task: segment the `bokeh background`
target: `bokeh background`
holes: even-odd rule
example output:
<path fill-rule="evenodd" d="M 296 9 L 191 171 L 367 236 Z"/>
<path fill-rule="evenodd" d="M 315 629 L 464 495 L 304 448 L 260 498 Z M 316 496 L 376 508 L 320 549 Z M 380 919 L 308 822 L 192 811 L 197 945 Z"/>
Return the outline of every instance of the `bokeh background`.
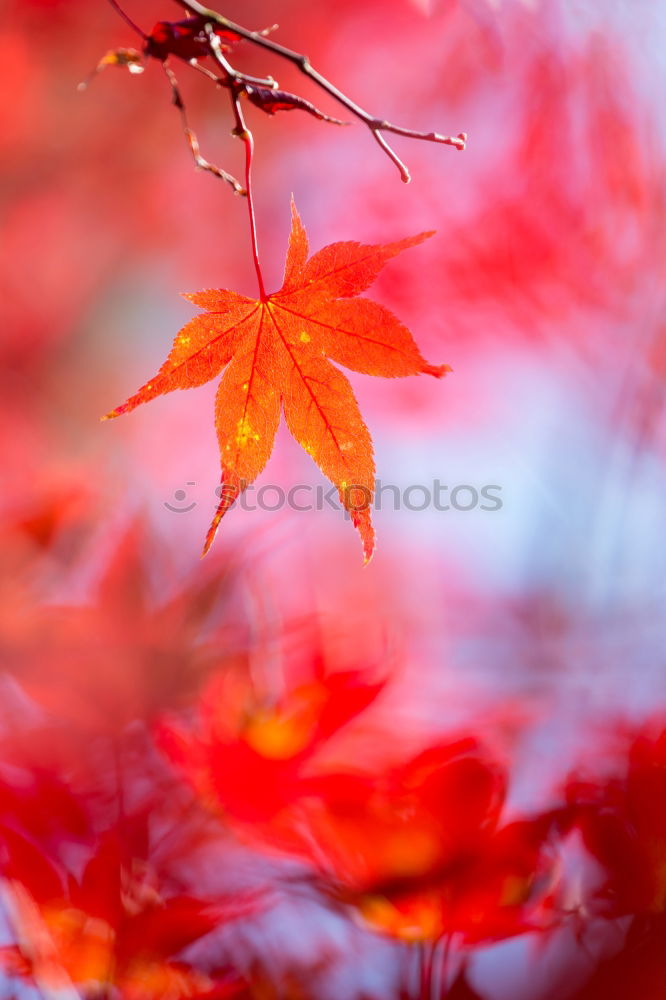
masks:
<path fill-rule="evenodd" d="M 427 359 L 455 369 L 446 380 L 350 378 L 374 438 L 379 479 L 398 486 L 495 486 L 500 510 L 393 510 L 391 502 L 374 515 L 379 549 L 366 569 L 355 532 L 339 511 L 232 511 L 204 563 L 198 558 L 219 483 L 212 386 L 164 397 L 111 424 L 98 420 L 153 374 L 192 307 L 177 294 L 215 286 L 256 293 L 244 202 L 211 175 L 195 171 L 159 64 L 139 76 L 111 66 L 84 91 L 76 89 L 107 49 L 141 43 L 104 0 L 5 0 L 0 26 L 2 398 L 0 798 L 4 967 L 0 996 L 444 997 L 527 998 L 660 996 L 666 974 L 657 960 L 666 892 L 666 751 L 660 738 L 666 707 L 665 634 L 666 121 L 666 8 L 649 0 L 339 0 L 227 3 L 221 12 L 251 28 L 280 24 L 273 37 L 297 50 L 362 106 L 403 126 L 470 136 L 467 151 L 395 138 L 414 180 L 407 186 L 359 122 L 344 130 L 295 112 L 269 117 L 247 110 L 256 140 L 255 193 L 262 264 L 270 290 L 280 285 L 293 195 L 315 249 L 337 240 L 388 241 L 430 228 L 437 235 L 387 266 L 372 294 L 408 324 Z M 397 931 L 383 912 L 368 917 L 365 893 L 396 903 L 379 876 L 350 877 L 324 835 L 306 859 L 303 830 L 312 801 L 338 792 L 298 785 L 322 775 L 366 776 L 366 804 L 340 807 L 373 842 L 368 795 L 385 796 L 385 832 L 401 829 L 408 853 L 422 850 L 402 793 L 420 808 L 423 782 L 398 771 L 425 750 L 463 740 L 503 775 L 501 823 L 550 816 L 558 863 L 528 875 L 520 905 L 540 904 L 513 927 L 446 922 L 435 934 L 418 915 Z M 204 155 L 240 176 L 243 156 L 222 96 L 182 65 L 176 69 Z M 276 78 L 333 115 L 337 105 L 290 67 L 242 43 L 234 55 L 240 69 Z M 262 483 L 324 485 L 324 479 L 283 429 Z M 181 15 L 175 3 L 127 0 L 127 12 L 144 28 Z M 449 831 L 470 805 L 465 781 L 459 795 L 440 793 L 437 824 Z M 653 874 L 644 899 L 623 902 L 619 885 L 637 880 L 633 850 Z M 272 768 L 236 752 L 242 743 Z M 146 910 L 160 925 L 132 924 Z"/>

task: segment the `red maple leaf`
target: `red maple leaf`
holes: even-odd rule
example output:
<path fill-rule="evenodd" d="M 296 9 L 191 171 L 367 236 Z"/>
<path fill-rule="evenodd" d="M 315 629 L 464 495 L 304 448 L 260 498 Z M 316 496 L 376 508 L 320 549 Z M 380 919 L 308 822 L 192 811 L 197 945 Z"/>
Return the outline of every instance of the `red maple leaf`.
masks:
<path fill-rule="evenodd" d="M 166 392 L 203 385 L 224 370 L 216 398 L 216 424 L 222 464 L 222 497 L 205 541 L 204 554 L 208 551 L 222 517 L 244 489 L 261 473 L 271 453 L 282 409 L 292 435 L 339 490 L 340 499 L 361 534 L 366 563 L 375 549 L 370 509 L 374 493 L 375 471 L 371 439 L 348 380 L 328 359 L 365 374 L 395 378 L 423 373 L 439 377 L 451 370 L 448 365 L 432 366 L 423 359 L 408 329 L 386 308 L 360 295 L 372 283 L 388 260 L 432 235 L 428 232 L 380 246 L 341 241 L 327 246 L 308 259 L 308 240 L 300 218 L 292 203 L 292 223 L 283 284 L 279 292 L 253 300 L 228 290 L 210 290 L 184 296 L 206 312 L 187 323 L 177 334 L 170 355 L 154 377 L 106 418 L 116 417 Z"/>

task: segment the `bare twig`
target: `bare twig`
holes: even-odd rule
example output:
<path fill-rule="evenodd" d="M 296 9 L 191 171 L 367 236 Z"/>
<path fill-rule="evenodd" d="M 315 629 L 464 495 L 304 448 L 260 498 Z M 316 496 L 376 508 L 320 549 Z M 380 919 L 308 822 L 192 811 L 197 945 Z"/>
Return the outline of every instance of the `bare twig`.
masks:
<path fill-rule="evenodd" d="M 434 142 L 453 146 L 461 150 L 465 148 L 467 138 L 466 133 L 460 133 L 454 137 L 441 135 L 433 131 L 427 133 L 405 128 L 370 114 L 349 98 L 316 70 L 311 66 L 308 57 L 267 38 L 265 34 L 249 30 L 208 8 L 195 0 L 175 0 L 187 13 L 200 18 L 207 23 L 214 24 L 296 65 L 299 70 L 367 126 L 380 146 L 399 169 L 403 181 L 409 182 L 410 177 L 408 169 L 381 133 L 389 132 L 409 138 Z"/>
<path fill-rule="evenodd" d="M 268 114 L 286 110 L 302 110 L 322 120 L 339 125 L 347 124 L 325 114 L 305 99 L 281 90 L 272 76 L 254 77 L 236 70 L 226 55 L 235 42 L 246 40 L 296 66 L 301 72 L 364 124 L 380 147 L 398 168 L 403 182 L 411 180 L 408 169 L 385 137 L 386 133 L 453 146 L 459 149 L 465 149 L 466 133 L 454 137 L 408 129 L 372 115 L 353 101 L 310 65 L 308 57 L 267 38 L 272 28 L 252 32 L 194 0 L 174 0 L 187 14 L 184 20 L 159 22 L 149 36 L 122 10 L 118 0 L 108 0 L 112 6 L 144 41 L 142 53 L 120 48 L 106 55 L 98 69 L 107 64 L 126 65 L 136 72 L 145 59 L 153 58 L 161 63 L 171 88 L 173 102 L 180 113 L 186 138 L 196 166 L 225 181 L 236 193 L 247 197 L 253 260 L 262 300 L 266 295 L 259 259 L 256 224 L 251 184 L 251 175 L 254 147 L 253 137 L 245 122 L 240 100 L 244 97 Z M 245 145 L 245 188 L 231 174 L 202 157 L 196 133 L 190 127 L 178 81 L 169 63 L 170 58 L 177 58 L 228 92 L 235 125 L 233 132 Z M 217 73 L 201 63 L 207 56 L 215 61 Z"/>
<path fill-rule="evenodd" d="M 307 77 L 364 124 L 380 147 L 397 167 L 404 182 L 409 182 L 410 175 L 407 167 L 385 137 L 385 133 L 452 146 L 460 150 L 465 148 L 467 136 L 463 131 L 454 137 L 442 135 L 434 131 L 424 132 L 399 126 L 371 114 L 347 96 L 311 65 L 308 57 L 271 40 L 268 36 L 275 26 L 261 31 L 249 30 L 195 0 L 174 0 L 187 14 L 187 20 L 179 22 L 160 22 L 161 26 L 172 31 L 172 37 L 163 38 L 144 33 L 122 9 L 117 0 L 109 0 L 112 6 L 145 42 L 144 55 L 156 58 L 166 66 L 169 56 L 176 56 L 214 81 L 216 85 L 232 90 L 236 97 L 244 95 L 270 115 L 276 110 L 288 110 L 300 108 L 323 120 L 345 124 L 319 111 L 303 99 L 291 94 L 285 94 L 285 101 L 267 99 L 262 92 L 262 87 L 278 92 L 278 83 L 270 76 L 263 78 L 254 77 L 235 70 L 223 54 L 221 41 L 215 31 L 222 31 L 231 42 L 243 39 L 293 64 Z M 211 164 L 201 156 L 196 138 L 189 126 L 185 125 L 185 132 L 197 165 L 230 183 L 238 194 L 240 186 L 227 173 Z M 212 56 L 223 70 L 223 76 L 219 77 L 198 61 L 205 56 Z M 175 102 L 184 116 L 183 105 L 173 71 L 168 72 Z M 184 25 L 193 25 L 186 35 L 186 48 L 182 47 L 182 30 Z"/>
<path fill-rule="evenodd" d="M 201 155 L 198 140 L 196 135 L 189 125 L 185 106 L 175 74 L 165 61 L 162 65 L 172 90 L 173 103 L 180 112 L 183 125 L 183 130 L 195 163 L 198 168 L 206 171 L 223 180 L 231 186 L 236 194 L 245 195 L 246 191 L 238 181 L 229 173 L 207 160 Z"/>
<path fill-rule="evenodd" d="M 141 36 L 144 40 L 148 40 L 148 35 L 131 19 L 116 0 L 109 0 L 110 4 L 121 17 L 132 29 L 136 33 Z"/>

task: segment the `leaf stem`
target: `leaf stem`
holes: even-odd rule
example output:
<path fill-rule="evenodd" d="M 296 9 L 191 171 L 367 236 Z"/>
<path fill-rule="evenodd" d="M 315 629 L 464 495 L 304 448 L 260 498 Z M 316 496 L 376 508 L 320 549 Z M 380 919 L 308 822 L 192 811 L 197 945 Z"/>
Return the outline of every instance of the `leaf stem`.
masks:
<path fill-rule="evenodd" d="M 239 97 L 246 91 L 245 76 L 236 72 L 222 52 L 219 40 L 215 34 L 211 24 L 206 24 L 204 29 L 208 37 L 211 53 L 226 76 L 235 123 L 233 134 L 243 141 L 245 148 L 245 189 L 249 219 L 253 261 L 257 278 L 261 300 L 266 301 L 267 297 L 260 264 L 253 196 L 251 173 L 254 149 L 254 138 L 245 121 Z"/>
<path fill-rule="evenodd" d="M 252 188 L 251 171 L 254 147 L 254 141 L 252 133 L 247 129 L 243 117 L 238 94 L 234 94 L 232 100 L 234 110 L 239 122 L 238 127 L 233 131 L 242 140 L 245 146 L 245 179 L 246 197 L 248 209 L 253 260 L 259 287 L 260 298 L 263 302 L 267 299 L 259 257 L 255 215 Z"/>
<path fill-rule="evenodd" d="M 432 942 L 425 940 L 419 943 L 419 950 L 421 962 L 420 971 L 420 987 L 419 1000 L 432 1000 L 433 963 L 434 953 L 434 948 Z"/>

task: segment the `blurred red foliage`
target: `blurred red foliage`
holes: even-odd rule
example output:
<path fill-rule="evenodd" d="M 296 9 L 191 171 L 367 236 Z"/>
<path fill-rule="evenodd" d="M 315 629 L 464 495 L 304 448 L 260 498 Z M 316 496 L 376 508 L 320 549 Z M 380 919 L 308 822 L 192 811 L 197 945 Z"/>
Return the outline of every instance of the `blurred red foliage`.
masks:
<path fill-rule="evenodd" d="M 116 452 L 95 422 L 105 403 L 122 389 L 130 334 L 152 364 L 160 331 L 185 321 L 164 293 L 185 287 L 250 284 L 252 269 L 242 203 L 209 176 L 194 176 L 162 73 L 106 74 L 86 96 L 75 89 L 110 45 L 137 43 L 109 7 L 75 0 L 10 0 L 0 31 L 1 260 L 3 490 L 0 513 L 0 953 L 3 996 L 23 996 L 30 985 L 49 997 L 225 997 L 253 1000 L 474 1000 L 658 1000 L 666 989 L 666 786 L 660 538 L 664 352 L 664 129 L 646 83 L 658 48 L 656 4 L 584 5 L 469 0 L 230 4 L 229 15 L 257 27 L 281 20 L 280 35 L 365 104 L 404 118 L 469 127 L 472 145 L 453 165 L 425 144 L 413 153 L 414 185 L 404 189 L 357 129 L 321 130 L 308 116 L 256 117 L 258 214 L 266 270 L 280 270 L 290 190 L 308 213 L 317 246 L 361 232 L 369 241 L 440 225 L 430 256 L 401 265 L 377 285 L 381 300 L 407 318 L 431 353 L 457 357 L 446 402 L 423 387 L 364 388 L 404 435 L 400 460 L 417 476 L 420 447 L 453 461 L 479 447 L 469 428 L 481 425 L 489 456 L 513 453 L 537 486 L 511 499 L 505 548 L 482 534 L 490 578 L 477 576 L 477 562 L 450 555 L 456 538 L 431 519 L 401 543 L 397 519 L 384 532 L 387 551 L 362 582 L 334 527 L 288 545 L 258 531 L 228 541 L 205 571 L 186 560 L 187 535 L 154 519 L 155 497 L 190 470 L 168 464 L 177 434 L 191 445 L 192 462 L 213 453 L 182 416 L 137 427 Z M 237 153 L 215 93 L 192 81 L 187 103 L 219 160 L 234 169 Z M 555 388 L 563 392 L 544 451 L 563 454 L 558 467 L 530 465 L 531 433 L 539 434 L 533 403 Z M 176 15 L 156 0 L 130 11 L 147 26 Z M 541 372 L 532 398 L 507 376 L 518 369 L 530 383 Z M 238 49 L 248 73 L 265 67 L 245 44 Z M 509 406 L 519 414 L 512 427 L 487 417 Z M 626 559 L 616 552 L 612 531 L 626 536 Z M 624 493 L 607 487 L 619 466 Z"/>

